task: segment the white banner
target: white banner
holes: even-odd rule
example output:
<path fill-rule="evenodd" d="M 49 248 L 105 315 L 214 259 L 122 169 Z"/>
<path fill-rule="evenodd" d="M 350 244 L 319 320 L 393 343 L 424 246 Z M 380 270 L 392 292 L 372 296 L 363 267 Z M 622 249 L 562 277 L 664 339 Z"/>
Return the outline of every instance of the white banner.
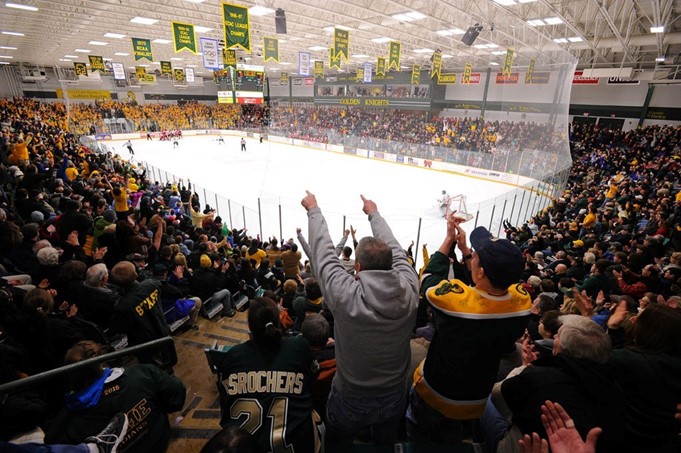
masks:
<path fill-rule="evenodd" d="M 187 83 L 195 83 L 194 70 L 193 68 L 185 68 L 185 79 Z"/>
<path fill-rule="evenodd" d="M 113 62 L 112 61 L 111 66 L 115 80 L 125 80 L 126 78 L 125 70 L 124 65 L 123 63 Z"/>
<path fill-rule="evenodd" d="M 310 53 L 304 52 L 299 52 L 299 65 L 298 74 L 305 76 L 310 76 L 311 72 L 310 71 Z"/>
<path fill-rule="evenodd" d="M 363 82 L 366 83 L 371 83 L 372 81 L 372 77 L 373 65 L 370 63 L 365 63 L 364 65 L 364 69 Z"/>
<path fill-rule="evenodd" d="M 221 69 L 220 60 L 220 53 L 218 47 L 218 40 L 209 38 L 205 38 L 201 37 L 200 40 L 200 47 L 203 54 L 203 63 L 204 67 L 208 69 L 215 70 Z"/>

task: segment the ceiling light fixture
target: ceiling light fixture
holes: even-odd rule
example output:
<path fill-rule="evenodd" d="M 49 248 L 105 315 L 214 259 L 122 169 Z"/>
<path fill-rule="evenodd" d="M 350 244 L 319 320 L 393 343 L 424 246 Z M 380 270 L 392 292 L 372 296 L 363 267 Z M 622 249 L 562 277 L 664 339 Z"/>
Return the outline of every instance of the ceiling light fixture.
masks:
<path fill-rule="evenodd" d="M 433 49 L 425 48 L 421 48 L 417 49 L 414 49 L 413 52 L 416 53 L 422 54 L 427 53 L 433 53 L 434 51 Z"/>
<path fill-rule="evenodd" d="M 113 55 L 118 56 L 129 56 L 129 53 L 119 52 L 117 52 Z"/>
<path fill-rule="evenodd" d="M 200 26 L 195 26 L 194 28 L 195 32 L 200 33 L 205 33 L 209 32 L 213 30 L 213 28 L 211 28 Z"/>
<path fill-rule="evenodd" d="M 114 33 L 108 32 L 103 35 L 105 37 L 117 39 L 121 39 L 126 37 L 126 35 L 124 34 Z"/>
<path fill-rule="evenodd" d="M 563 20 L 561 18 L 557 17 L 549 17 L 544 19 L 544 22 L 549 25 L 555 25 L 562 24 L 563 22 Z"/>
<path fill-rule="evenodd" d="M 97 41 L 89 41 L 88 44 L 92 45 L 101 46 L 105 46 L 109 44 L 107 42 Z"/>
<path fill-rule="evenodd" d="M 130 18 L 130 22 L 140 24 L 147 25 L 151 25 L 155 24 L 160 21 L 156 19 L 148 18 L 137 16 L 131 19 Z"/>
<path fill-rule="evenodd" d="M 556 43 L 562 44 L 560 43 L 568 43 L 568 39 L 564 38 L 556 38 L 552 40 Z"/>
<path fill-rule="evenodd" d="M 443 36 L 448 36 L 460 34 L 465 34 L 465 31 L 461 29 L 457 28 L 451 28 L 453 29 L 448 29 L 440 30 L 436 31 L 436 34 Z"/>
<path fill-rule="evenodd" d="M 658 62 L 663 62 L 667 59 L 666 58 L 665 56 L 658 56 L 660 57 L 656 57 L 655 61 Z"/>
<path fill-rule="evenodd" d="M 19 36 L 25 36 L 25 34 L 23 33 L 17 32 L 5 31 L 0 32 L 4 35 Z"/>
<path fill-rule="evenodd" d="M 162 44 L 169 44 L 173 41 L 170 40 L 157 38 L 157 39 L 152 40 L 153 43 Z"/>
<path fill-rule="evenodd" d="M 378 37 L 380 38 L 375 38 L 371 39 L 372 42 L 379 43 L 386 43 L 392 40 L 391 38 L 385 37 Z"/>
<path fill-rule="evenodd" d="M 583 39 L 580 37 L 574 36 L 576 37 L 569 37 L 567 38 L 569 42 L 575 43 L 578 42 L 583 42 Z"/>
<path fill-rule="evenodd" d="M 0 49 L 9 50 L 17 50 L 17 47 L 5 46 L 0 46 Z"/>
<path fill-rule="evenodd" d="M 498 4 L 504 6 L 512 6 L 516 4 L 516 1 L 514 0 L 493 0 Z"/>
<path fill-rule="evenodd" d="M 75 49 L 75 52 L 82 53 L 89 53 L 92 51 L 88 49 Z"/>
<path fill-rule="evenodd" d="M 409 12 L 394 15 L 391 17 L 401 22 L 409 22 L 423 19 L 427 16 L 426 15 L 417 11 L 413 11 Z"/>
<path fill-rule="evenodd" d="M 651 27 L 650 28 L 650 32 L 655 34 L 664 33 L 665 27 L 663 26 L 653 26 Z"/>
<path fill-rule="evenodd" d="M 23 10 L 32 11 L 37 11 L 40 9 L 39 8 L 32 6 L 14 3 L 8 3 L 10 2 L 6 3 L 5 2 L 5 6 L 9 8 L 19 9 Z"/>
<path fill-rule="evenodd" d="M 64 55 L 64 58 L 79 58 L 78 56 L 72 55 Z"/>
<path fill-rule="evenodd" d="M 527 24 L 531 26 L 543 26 L 547 24 L 542 20 L 540 19 L 530 19 L 532 20 L 527 20 Z"/>
<path fill-rule="evenodd" d="M 318 46 L 311 46 L 313 47 L 308 47 L 309 50 L 318 51 L 322 50 L 326 50 L 327 48 L 328 47 Z"/>
<path fill-rule="evenodd" d="M 249 8 L 249 14 L 253 16 L 263 16 L 274 13 L 276 11 L 273 9 L 258 5 L 256 5 Z"/>
<path fill-rule="evenodd" d="M 12 59 L 15 57 L 11 56 L 5 55 L 0 55 L 0 59 Z"/>

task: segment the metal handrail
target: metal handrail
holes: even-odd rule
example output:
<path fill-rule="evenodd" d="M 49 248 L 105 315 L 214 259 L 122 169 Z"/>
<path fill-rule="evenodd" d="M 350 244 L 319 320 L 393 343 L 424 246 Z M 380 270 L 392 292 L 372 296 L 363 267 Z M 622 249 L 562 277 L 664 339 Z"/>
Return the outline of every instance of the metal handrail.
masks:
<path fill-rule="evenodd" d="M 121 350 L 95 357 L 30 376 L 26 378 L 13 381 L 0 385 L 0 395 L 15 392 L 42 382 L 55 379 L 82 369 L 89 366 L 131 355 L 148 350 L 161 349 L 165 347 L 173 351 L 171 363 L 167 364 L 168 368 L 177 364 L 177 357 L 174 345 L 174 341 L 172 337 L 168 336 L 138 345 L 125 348 Z"/>

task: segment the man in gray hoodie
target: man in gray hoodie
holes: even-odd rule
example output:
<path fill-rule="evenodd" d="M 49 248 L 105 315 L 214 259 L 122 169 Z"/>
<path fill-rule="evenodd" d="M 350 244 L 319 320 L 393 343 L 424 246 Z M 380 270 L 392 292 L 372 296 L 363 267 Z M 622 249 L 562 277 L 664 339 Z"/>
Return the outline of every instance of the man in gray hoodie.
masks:
<path fill-rule="evenodd" d="M 312 193 L 308 192 L 302 203 L 308 214 L 311 262 L 319 281 L 325 300 L 325 304 L 334 316 L 337 371 L 333 381 L 327 406 L 326 422 L 328 439 L 334 443 L 351 442 L 362 428 L 371 427 L 372 440 L 377 443 L 395 443 L 398 424 L 405 411 L 407 403 L 406 380 L 410 357 L 410 335 L 414 325 L 418 300 L 418 276 L 408 262 L 406 254 L 395 238 L 386 222 L 380 215 L 374 202 L 363 197 L 363 210 L 368 216 L 374 236 L 361 239 L 356 249 L 355 276 L 349 274 L 342 265 L 330 237 L 327 224 Z"/>

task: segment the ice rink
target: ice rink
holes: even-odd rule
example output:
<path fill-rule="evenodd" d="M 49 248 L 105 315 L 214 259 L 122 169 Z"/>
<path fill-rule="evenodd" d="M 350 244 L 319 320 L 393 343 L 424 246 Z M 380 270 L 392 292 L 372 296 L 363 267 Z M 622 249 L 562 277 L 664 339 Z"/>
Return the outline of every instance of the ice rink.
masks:
<path fill-rule="evenodd" d="M 246 226 L 251 236 L 262 232 L 265 237 L 273 236 L 296 237 L 296 227 L 301 227 L 307 237 L 306 213 L 300 202 L 307 190 L 314 193 L 329 225 L 332 240 L 336 242 L 342 236 L 343 227 L 355 226 L 359 238 L 370 233 L 368 221 L 362 210 L 361 194 L 375 201 L 381 214 L 386 218 L 400 244 L 405 248 L 418 239 L 417 263 L 421 261 L 420 246 L 427 242 L 430 254 L 437 250 L 445 234 L 445 223 L 439 212 L 437 201 L 444 189 L 451 195 L 464 194 L 467 198 L 467 209 L 473 216 L 480 208 L 479 225 L 492 226 L 492 234 L 497 234 L 502 212 L 503 196 L 509 199 L 506 213 L 511 213 L 511 202 L 517 197 L 515 204 L 520 207 L 520 191 L 513 186 L 439 171 L 319 150 L 246 138 L 247 152 L 240 152 L 239 137 L 224 136 L 224 144 L 219 143 L 216 136 L 197 136 L 180 139 L 178 148 L 173 148 L 173 141 L 137 140 L 132 142 L 136 160 L 157 168 L 147 174 L 151 180 L 172 181 L 181 178 L 190 179 L 201 199 L 201 203 L 217 207 L 219 215 L 234 227 Z M 115 151 L 125 157 L 130 157 L 120 141 L 112 142 Z M 473 230 L 474 218 L 464 224 L 468 231 Z M 495 197 L 497 205 L 493 223 L 491 212 Z"/>

